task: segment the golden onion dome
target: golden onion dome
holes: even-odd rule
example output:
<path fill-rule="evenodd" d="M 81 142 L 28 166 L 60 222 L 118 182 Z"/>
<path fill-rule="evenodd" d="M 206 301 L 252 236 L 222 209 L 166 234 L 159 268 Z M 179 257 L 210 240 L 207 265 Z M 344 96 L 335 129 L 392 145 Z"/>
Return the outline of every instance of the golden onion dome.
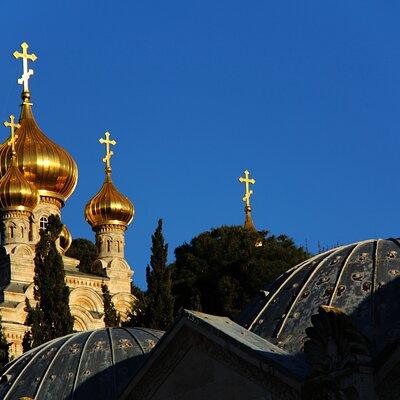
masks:
<path fill-rule="evenodd" d="M 85 211 L 85 217 L 89 224 L 94 228 L 104 225 L 120 225 L 125 227 L 131 223 L 134 215 L 134 207 L 131 201 L 124 195 L 120 193 L 114 185 L 111 179 L 111 174 L 109 170 L 106 174 L 104 182 L 99 192 L 86 204 Z"/>
<path fill-rule="evenodd" d="M 37 189 L 40 196 L 44 196 L 59 199 L 62 206 L 65 201 L 73 192 L 76 186 L 78 177 L 78 170 L 75 162 L 69 153 L 60 146 L 51 141 L 39 128 L 34 118 L 29 100 L 29 93 L 24 92 L 21 114 L 19 122 L 20 128 L 15 132 L 18 136 L 15 147 L 16 151 L 17 166 L 27 181 Z M 12 152 L 6 141 L 0 145 L 0 176 L 4 176 L 9 168 L 11 161 Z"/>
<path fill-rule="evenodd" d="M 39 199 L 38 191 L 28 182 L 13 161 L 5 174 L 0 180 L 0 206 L 2 210 L 9 210 L 32 211 L 38 203 Z"/>
<path fill-rule="evenodd" d="M 63 225 L 63 227 L 60 234 L 60 247 L 62 251 L 63 254 L 65 254 L 68 250 L 70 247 L 72 243 L 72 236 L 68 229 L 66 225 Z"/>

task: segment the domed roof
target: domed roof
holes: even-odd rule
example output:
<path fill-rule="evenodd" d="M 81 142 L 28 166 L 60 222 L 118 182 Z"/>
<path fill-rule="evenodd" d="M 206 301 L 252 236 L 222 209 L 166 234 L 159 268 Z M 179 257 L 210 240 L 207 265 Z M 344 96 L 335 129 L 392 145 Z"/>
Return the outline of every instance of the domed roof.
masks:
<path fill-rule="evenodd" d="M 0 180 L 0 206 L 2 210 L 12 210 L 31 211 L 38 204 L 39 198 L 38 191 L 28 182 L 15 164 L 11 164 L 6 173 Z"/>
<path fill-rule="evenodd" d="M 106 172 L 106 176 L 103 184 L 100 190 L 87 204 L 85 208 L 85 217 L 89 224 L 94 228 L 101 225 L 120 225 L 125 226 L 129 225 L 133 218 L 134 214 L 134 207 L 131 201 L 124 195 L 119 192 L 112 182 L 110 172 Z"/>
<path fill-rule="evenodd" d="M 96 330 L 80 332 L 53 340 L 24 354 L 10 363 L 1 371 L 0 386 L 0 398 L 5 400 L 18 399 L 22 397 L 29 397 L 37 400 L 52 399 L 62 400 L 66 399 L 85 400 L 89 399 L 104 400 L 117 399 L 128 382 L 141 365 L 148 353 L 162 336 L 162 332 L 139 328 L 105 328 Z"/>
<path fill-rule="evenodd" d="M 58 199 L 63 203 L 74 192 L 78 177 L 78 171 L 76 163 L 68 152 L 49 139 L 39 128 L 33 116 L 31 106 L 28 100 L 29 93 L 24 93 L 24 101 L 19 122 L 21 126 L 16 132 L 18 136 L 16 143 L 17 165 L 27 181 L 35 186 L 41 196 L 47 196 Z M 0 176 L 6 174 L 11 162 L 11 150 L 6 141 L 0 147 Z"/>
<path fill-rule="evenodd" d="M 379 240 L 364 241 L 336 248 L 312 258 L 293 268 L 281 276 L 262 294 L 256 300 L 242 321 L 243 325 L 260 336 L 293 353 L 301 351 L 306 338 L 305 329 L 311 326 L 311 315 L 318 313 L 318 306 L 325 305 L 337 307 L 347 314 L 362 333 L 371 341 L 373 353 L 377 353 L 393 340 L 400 337 L 400 321 L 393 316 L 400 315 L 400 303 L 398 299 L 400 291 L 400 244 L 398 239 Z"/>

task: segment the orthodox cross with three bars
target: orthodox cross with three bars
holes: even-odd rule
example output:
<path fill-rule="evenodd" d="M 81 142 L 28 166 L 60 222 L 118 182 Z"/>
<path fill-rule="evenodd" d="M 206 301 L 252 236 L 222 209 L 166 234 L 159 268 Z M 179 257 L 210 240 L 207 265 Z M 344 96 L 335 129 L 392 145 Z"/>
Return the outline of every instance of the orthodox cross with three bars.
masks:
<path fill-rule="evenodd" d="M 9 127 L 10 127 L 11 134 L 10 135 L 10 140 L 8 141 L 8 145 L 11 146 L 13 156 L 14 154 L 15 156 L 15 143 L 18 136 L 19 135 L 15 134 L 15 128 L 19 129 L 21 125 L 18 123 L 14 123 L 15 119 L 14 115 L 10 115 L 10 122 L 6 121 L 4 122 L 4 126 Z"/>
<path fill-rule="evenodd" d="M 243 200 L 246 204 L 247 207 L 250 207 L 250 197 L 253 193 L 253 191 L 249 189 L 250 186 L 248 185 L 253 184 L 253 185 L 257 182 L 253 179 L 249 179 L 249 174 L 250 174 L 248 170 L 245 170 L 244 173 L 245 177 L 240 177 L 239 180 L 241 183 L 245 183 L 245 194 L 243 198 Z"/>
<path fill-rule="evenodd" d="M 35 61 L 37 60 L 37 56 L 34 54 L 28 54 L 27 50 L 28 50 L 29 45 L 25 42 L 21 44 L 22 52 L 22 53 L 15 51 L 12 55 L 17 59 L 22 58 L 23 60 L 23 73 L 20 79 L 18 79 L 18 83 L 24 86 L 23 87 L 24 92 L 29 92 L 29 88 L 28 83 L 30 76 L 33 75 L 34 71 L 32 69 L 28 69 L 28 59 L 34 62 Z"/>
<path fill-rule="evenodd" d="M 110 145 L 116 145 L 116 141 L 114 140 L 110 140 L 110 134 L 107 130 L 107 132 L 105 132 L 105 139 L 101 138 L 99 140 L 100 143 L 106 145 L 106 154 L 104 158 L 102 159 L 103 161 L 106 165 L 106 172 L 111 172 L 111 168 L 110 161 L 112 155 L 114 155 L 113 151 L 110 150 Z"/>

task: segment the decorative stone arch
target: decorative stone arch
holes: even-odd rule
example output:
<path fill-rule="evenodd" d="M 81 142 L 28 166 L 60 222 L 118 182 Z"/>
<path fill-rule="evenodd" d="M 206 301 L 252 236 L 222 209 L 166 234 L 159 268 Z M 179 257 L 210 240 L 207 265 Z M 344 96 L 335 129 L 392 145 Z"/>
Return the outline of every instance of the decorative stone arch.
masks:
<path fill-rule="evenodd" d="M 25 324 L 27 314 L 25 310 L 25 301 L 23 302 L 21 302 L 16 306 L 14 316 L 15 320 L 14 322 Z"/>
<path fill-rule="evenodd" d="M 109 266 L 108 269 L 109 271 L 107 275 L 111 277 L 116 277 L 124 279 L 130 279 L 133 273 L 124 259 L 116 258 L 111 261 Z"/>
<path fill-rule="evenodd" d="M 31 304 L 32 307 L 32 304 L 33 306 L 32 301 L 34 298 L 34 283 L 32 283 L 26 288 L 25 292 L 25 296 L 30 300 Z"/>
<path fill-rule="evenodd" d="M 24 244 L 19 244 L 12 248 L 11 253 L 19 256 L 27 256 L 34 257 L 34 252 L 32 248 L 28 245 Z"/>
<path fill-rule="evenodd" d="M 112 301 L 118 313 L 120 314 L 122 321 L 126 321 L 129 315 L 132 310 L 132 303 L 133 303 L 137 300 L 136 297 L 129 293 L 118 293 L 113 296 L 112 297 Z"/>
<path fill-rule="evenodd" d="M 69 303 L 72 310 L 72 306 L 79 306 L 87 310 L 87 311 L 91 311 L 101 313 L 103 312 L 103 300 L 101 296 L 96 292 L 92 289 L 88 287 L 79 287 L 74 289 L 70 292 Z"/>
<path fill-rule="evenodd" d="M 5 223 L 6 237 L 13 239 L 15 239 L 16 238 L 18 234 L 17 230 L 18 226 L 17 225 L 14 221 L 10 220 L 7 220 Z"/>
<path fill-rule="evenodd" d="M 71 314 L 74 319 L 74 331 L 83 331 L 99 327 L 99 322 L 102 320 L 96 321 L 95 319 L 89 311 L 81 306 L 77 305 L 71 305 L 70 308 Z"/>

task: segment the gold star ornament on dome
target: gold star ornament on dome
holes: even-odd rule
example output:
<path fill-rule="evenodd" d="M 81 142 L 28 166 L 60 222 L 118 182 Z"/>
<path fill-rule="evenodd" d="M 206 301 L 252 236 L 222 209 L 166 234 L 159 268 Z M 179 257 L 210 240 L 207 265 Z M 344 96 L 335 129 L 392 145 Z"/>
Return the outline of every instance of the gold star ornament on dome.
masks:
<path fill-rule="evenodd" d="M 106 173 L 110 173 L 111 171 L 111 164 L 110 162 L 111 158 L 114 154 L 112 150 L 110 149 L 110 145 L 116 145 L 116 141 L 114 140 L 110 140 L 110 134 L 107 130 L 107 132 L 105 132 L 105 139 L 100 137 L 99 141 L 101 144 L 105 144 L 106 148 L 106 154 L 104 158 L 102 160 L 106 165 Z"/>
<path fill-rule="evenodd" d="M 33 53 L 32 54 L 28 54 L 28 50 L 29 46 L 26 42 L 21 43 L 22 53 L 17 51 L 14 52 L 13 55 L 16 59 L 22 58 L 23 70 L 22 76 L 18 79 L 18 83 L 22 85 L 23 85 L 23 91 L 25 92 L 29 92 L 29 86 L 28 82 L 31 75 L 32 76 L 34 72 L 33 69 L 28 68 L 28 60 L 31 60 L 33 62 L 37 60 L 37 56 Z"/>

